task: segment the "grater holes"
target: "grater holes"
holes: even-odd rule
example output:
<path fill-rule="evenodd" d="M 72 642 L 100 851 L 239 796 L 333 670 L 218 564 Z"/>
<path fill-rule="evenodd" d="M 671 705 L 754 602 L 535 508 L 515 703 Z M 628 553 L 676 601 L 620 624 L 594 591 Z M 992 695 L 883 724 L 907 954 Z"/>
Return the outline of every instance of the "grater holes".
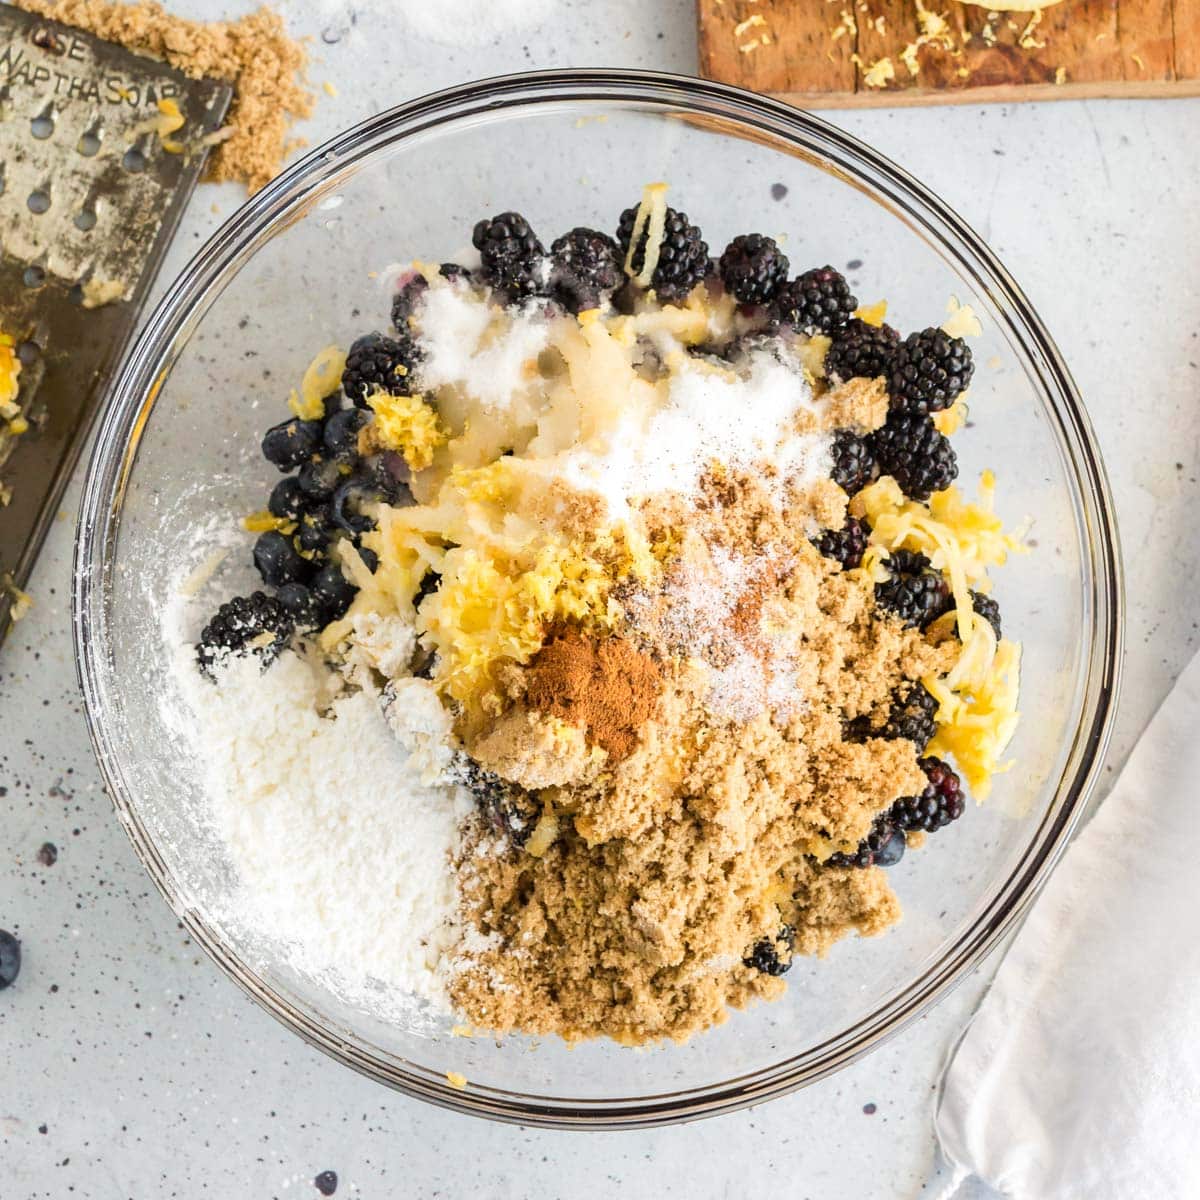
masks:
<path fill-rule="evenodd" d="M 93 157 L 99 152 L 102 143 L 103 129 L 102 125 L 97 122 L 80 136 L 76 148 L 78 153 L 84 157 Z"/>
<path fill-rule="evenodd" d="M 25 287 L 32 289 L 39 288 L 45 283 L 46 272 L 40 265 L 32 264 L 26 267 L 22 274 L 22 281 Z"/>
<path fill-rule="evenodd" d="M 41 215 L 48 211 L 51 206 L 50 186 L 47 182 L 32 190 L 27 199 L 27 208 L 36 215 Z"/>
<path fill-rule="evenodd" d="M 26 339 L 18 344 L 16 348 L 16 354 L 23 367 L 32 368 L 42 356 L 42 348 L 39 343 L 31 339 Z"/>
<path fill-rule="evenodd" d="M 54 111 L 53 102 L 48 102 L 40 112 L 31 119 L 31 133 L 34 138 L 40 140 L 46 140 L 53 135 L 55 128 Z"/>
<path fill-rule="evenodd" d="M 143 172 L 147 165 L 147 159 L 143 151 L 136 146 L 131 146 L 125 153 L 122 159 L 122 165 L 128 171 L 135 174 Z"/>
<path fill-rule="evenodd" d="M 98 218 L 94 208 L 86 207 L 77 212 L 73 220 L 74 227 L 81 232 L 85 233 L 89 232 L 96 226 Z"/>

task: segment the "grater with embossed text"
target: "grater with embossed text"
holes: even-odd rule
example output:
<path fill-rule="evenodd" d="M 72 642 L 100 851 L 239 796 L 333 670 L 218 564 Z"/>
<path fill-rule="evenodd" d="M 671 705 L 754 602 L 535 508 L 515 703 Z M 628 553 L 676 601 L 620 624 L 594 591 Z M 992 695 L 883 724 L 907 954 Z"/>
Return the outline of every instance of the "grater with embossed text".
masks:
<path fill-rule="evenodd" d="M 194 80 L 160 62 L 137 55 L 72 28 L 0 4 L 0 334 L 8 334 L 21 365 L 16 397 L 0 414 L 0 641 L 9 627 L 11 603 L 25 585 L 110 376 L 131 333 L 232 97 L 228 83 Z"/>

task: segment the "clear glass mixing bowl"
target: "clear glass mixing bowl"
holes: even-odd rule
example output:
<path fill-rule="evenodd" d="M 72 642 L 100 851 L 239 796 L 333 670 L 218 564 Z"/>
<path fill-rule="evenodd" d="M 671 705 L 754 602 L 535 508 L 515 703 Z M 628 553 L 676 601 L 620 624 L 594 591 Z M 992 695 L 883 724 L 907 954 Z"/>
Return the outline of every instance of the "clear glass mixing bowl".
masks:
<path fill-rule="evenodd" d="M 82 681 L 95 748 L 118 813 L 151 876 L 199 944 L 265 1009 L 333 1057 L 405 1092 L 459 1110 L 538 1125 L 612 1127 L 674 1122 L 762 1101 L 833 1072 L 910 1022 L 972 968 L 1023 911 L 1055 862 L 1093 784 L 1113 713 L 1122 632 L 1118 550 L 1106 480 L 1079 396 L 1058 351 L 1024 296 L 978 237 L 926 189 L 858 141 L 801 111 L 725 86 L 640 72 L 573 71 L 507 77 L 441 92 L 374 117 L 309 154 L 243 207 L 196 256 L 151 316 L 112 388 L 85 484 L 76 561 L 75 628 Z M 386 1022 L 338 1001 L 319 981 L 292 972 L 207 912 L 205 898 L 232 886 L 232 869 L 221 848 L 188 814 L 198 790 L 195 767 L 172 750 L 158 702 L 171 687 L 158 622 L 170 566 L 195 550 L 199 530 L 259 508 L 275 472 L 258 457 L 258 440 L 316 349 L 386 323 L 385 266 L 396 259 L 450 260 L 467 247 L 474 221 L 503 209 L 519 209 L 548 237 L 581 223 L 609 229 L 646 181 L 669 180 L 671 202 L 691 213 L 715 250 L 740 231 L 784 232 L 794 268 L 861 260 L 849 273 L 862 300 L 889 299 L 889 320 L 904 329 L 939 323 L 953 294 L 982 318 L 970 424 L 956 439 L 966 488 L 986 465 L 997 469 L 1000 511 L 1011 523 L 1031 516 L 1034 550 L 997 574 L 1006 629 L 1024 642 L 1023 720 L 1013 748 L 1017 766 L 997 781 L 993 799 L 891 872 L 906 918 L 882 939 L 845 941 L 823 961 L 798 961 L 785 1000 L 742 1013 L 685 1046 L 635 1052 L 612 1045 L 467 1039 Z M 465 1091 L 449 1085 L 447 1071 L 467 1077 Z"/>

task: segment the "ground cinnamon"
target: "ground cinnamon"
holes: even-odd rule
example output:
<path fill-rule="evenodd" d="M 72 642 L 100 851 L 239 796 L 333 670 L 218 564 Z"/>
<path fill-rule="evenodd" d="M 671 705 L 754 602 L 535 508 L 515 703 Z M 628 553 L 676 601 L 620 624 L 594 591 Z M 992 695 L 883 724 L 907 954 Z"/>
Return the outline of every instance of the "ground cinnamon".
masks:
<path fill-rule="evenodd" d="M 661 687 L 661 669 L 654 659 L 641 651 L 628 639 L 613 637 L 597 639 L 567 626 L 549 638 L 527 669 L 525 702 L 530 708 L 558 718 L 571 725 L 585 728 L 591 740 L 607 751 L 614 762 L 627 757 L 636 747 L 642 728 L 653 717 Z"/>

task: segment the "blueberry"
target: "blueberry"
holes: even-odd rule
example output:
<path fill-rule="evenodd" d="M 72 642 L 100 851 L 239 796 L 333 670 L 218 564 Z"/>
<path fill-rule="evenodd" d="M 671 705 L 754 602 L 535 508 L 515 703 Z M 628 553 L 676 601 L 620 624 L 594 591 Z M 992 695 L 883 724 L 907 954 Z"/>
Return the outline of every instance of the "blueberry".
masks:
<path fill-rule="evenodd" d="M 367 547 L 360 546 L 357 548 L 360 557 L 371 573 L 375 573 L 378 566 L 379 560 L 378 554 L 373 550 Z"/>
<path fill-rule="evenodd" d="M 441 264 L 439 268 L 439 275 L 445 279 L 454 280 L 459 279 L 470 280 L 472 272 L 469 269 L 455 262 L 447 262 Z"/>
<path fill-rule="evenodd" d="M 255 565 L 266 585 L 276 587 L 295 582 L 302 582 L 312 573 L 312 565 L 299 554 L 289 538 L 276 531 L 269 531 L 260 535 L 255 544 L 253 554 Z"/>
<path fill-rule="evenodd" d="M 321 459 L 314 462 L 310 461 L 301 469 L 297 478 L 300 487 L 306 496 L 313 500 L 320 501 L 328 500 L 342 479 L 342 475 L 336 462 L 326 459 Z"/>
<path fill-rule="evenodd" d="M 308 500 L 295 476 L 289 476 L 280 480 L 272 490 L 268 502 L 268 510 L 274 517 L 298 520 L 308 506 Z"/>
<path fill-rule="evenodd" d="M 298 546 L 307 553 L 323 554 L 327 550 L 334 533 L 334 527 L 325 506 L 307 512 L 300 522 L 297 534 Z"/>
<path fill-rule="evenodd" d="M 877 850 L 873 852 L 873 864 L 882 867 L 890 867 L 898 863 L 903 857 L 906 847 L 906 839 L 903 830 L 896 829 L 887 841 Z"/>
<path fill-rule="evenodd" d="M 335 457 L 344 458 L 354 457 L 357 453 L 358 432 L 367 422 L 367 414 L 361 409 L 353 407 L 338 411 L 326 421 L 324 429 L 324 443 L 327 451 Z"/>
<path fill-rule="evenodd" d="M 334 563 L 327 563 L 317 573 L 311 584 L 311 590 L 314 596 L 328 611 L 331 619 L 336 619 L 344 614 L 352 601 L 358 589 L 344 578 L 339 566 Z"/>
<path fill-rule="evenodd" d="M 335 1194 L 338 1184 L 338 1177 L 335 1171 L 325 1170 L 316 1176 L 313 1182 L 318 1192 L 325 1197 L 330 1197 Z"/>
<path fill-rule="evenodd" d="M 361 476 L 353 476 L 341 483 L 335 490 L 329 507 L 331 519 L 340 528 L 352 534 L 359 534 L 375 528 L 375 520 L 359 512 L 359 506 L 364 502 L 381 499 L 380 492 L 372 481 Z"/>
<path fill-rule="evenodd" d="M 20 972 L 21 962 L 21 944 L 12 934 L 0 928 L 0 990 L 3 990 L 15 982 Z"/>
<path fill-rule="evenodd" d="M 441 574 L 429 568 L 422 578 L 413 600 L 414 607 L 419 607 L 425 598 L 437 591 L 441 581 Z"/>
<path fill-rule="evenodd" d="M 365 460 L 362 469 L 359 473 L 378 493 L 377 497 L 396 507 L 411 505 L 415 502 L 407 480 L 407 469 L 402 460 L 388 452 Z"/>
<path fill-rule="evenodd" d="M 326 608 L 306 585 L 294 581 L 285 585 L 278 590 L 277 599 L 294 619 L 297 627 L 307 629 L 323 627 L 327 622 Z"/>
<path fill-rule="evenodd" d="M 307 462 L 320 445 L 322 436 L 322 424 L 318 421 L 303 421 L 298 418 L 291 418 L 268 430 L 262 439 L 262 453 L 266 459 L 281 470 L 292 470 Z"/>

